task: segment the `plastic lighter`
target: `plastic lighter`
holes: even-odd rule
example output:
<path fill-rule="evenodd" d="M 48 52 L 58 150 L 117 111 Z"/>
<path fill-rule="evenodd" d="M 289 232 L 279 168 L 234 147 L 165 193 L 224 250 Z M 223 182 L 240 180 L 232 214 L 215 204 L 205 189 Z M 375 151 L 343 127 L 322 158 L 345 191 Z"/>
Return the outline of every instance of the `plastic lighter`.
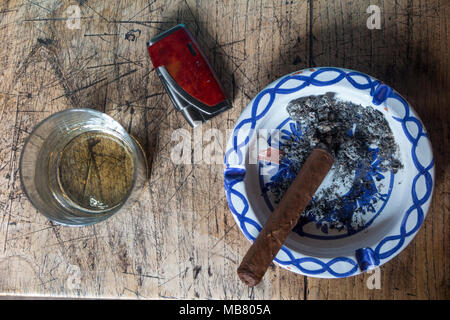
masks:
<path fill-rule="evenodd" d="M 177 110 L 181 112 L 192 127 L 194 127 L 200 122 L 204 122 L 224 111 L 232 107 L 231 106 L 217 77 L 207 60 L 194 39 L 184 24 L 179 24 L 157 36 L 147 43 L 148 52 L 153 65 L 164 86 Z"/>

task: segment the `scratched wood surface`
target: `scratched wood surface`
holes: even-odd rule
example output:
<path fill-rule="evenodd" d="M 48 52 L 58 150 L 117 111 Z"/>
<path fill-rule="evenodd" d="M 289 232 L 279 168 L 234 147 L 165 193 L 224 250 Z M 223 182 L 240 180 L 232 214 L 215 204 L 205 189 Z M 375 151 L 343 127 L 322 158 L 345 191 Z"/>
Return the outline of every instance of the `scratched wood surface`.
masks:
<path fill-rule="evenodd" d="M 67 1 L 45 0 L 8 0 L 0 4 L 0 264 L 0 295 L 75 297 L 246 299 L 449 299 L 450 281 L 448 200 L 449 184 L 449 27 L 449 3 L 441 0 L 353 1 L 279 1 L 251 0 L 220 1 L 198 0 L 172 1 L 117 0 L 111 1 L 89 0 Z M 250 290 L 238 280 L 236 269 L 249 245 L 234 222 L 224 197 L 222 165 L 199 162 L 192 165 L 175 165 L 171 160 L 171 151 L 176 142 L 170 140 L 173 130 L 184 127 L 193 137 L 199 130 L 192 131 L 180 114 L 176 113 L 152 67 L 146 52 L 145 41 L 163 30 L 183 21 L 195 36 L 221 79 L 235 107 L 202 126 L 201 132 L 216 127 L 224 133 L 217 143 L 224 146 L 226 130 L 232 128 L 240 113 L 252 97 L 270 82 L 289 72 L 313 66 L 337 66 L 351 68 L 373 75 L 394 87 L 410 101 L 424 121 L 433 143 L 436 166 L 436 186 L 429 215 L 414 241 L 396 258 L 381 268 L 381 288 L 372 290 L 366 286 L 369 274 L 338 280 L 323 280 L 296 275 L 278 267 L 271 267 L 261 284 Z M 76 107 L 89 107 L 105 112 L 112 116 L 141 141 L 152 162 L 151 176 L 141 201 L 128 212 L 119 214 L 97 225 L 79 228 L 67 228 L 50 223 L 29 203 L 21 189 L 18 171 L 18 162 L 24 141 L 37 123 L 55 112 Z M 381 29 L 369 30 L 366 25 L 369 3 L 381 8 Z M 80 29 L 74 29 L 68 8 L 76 4 L 81 12 Z"/>

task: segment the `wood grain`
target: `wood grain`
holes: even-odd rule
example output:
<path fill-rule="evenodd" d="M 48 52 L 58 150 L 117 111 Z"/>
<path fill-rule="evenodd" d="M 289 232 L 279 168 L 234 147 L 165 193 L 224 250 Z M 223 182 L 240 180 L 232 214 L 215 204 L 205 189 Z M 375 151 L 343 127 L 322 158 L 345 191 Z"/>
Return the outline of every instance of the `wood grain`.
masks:
<path fill-rule="evenodd" d="M 232 0 L 227 1 L 97 0 L 78 1 L 81 12 L 81 29 L 68 29 L 66 8 L 77 2 L 10 0 L 0 4 L 0 237 L 0 295 L 15 295 L 152 298 L 301 299 L 449 299 L 449 223 L 448 219 L 449 159 L 448 127 L 449 83 L 449 7 L 445 1 L 402 0 L 394 1 L 301 1 Z M 172 133 L 176 128 L 184 128 L 194 138 L 200 136 L 200 131 L 190 129 L 181 115 L 175 111 L 152 67 L 145 48 L 145 42 L 163 30 L 183 21 L 192 32 L 212 64 L 233 102 L 233 108 L 199 128 L 203 133 L 216 128 L 223 133 L 217 143 L 224 147 L 226 130 L 231 128 L 248 101 L 270 82 L 289 72 L 312 66 L 335 66 L 351 68 L 373 75 L 395 88 L 411 102 L 424 122 L 433 143 L 436 166 L 436 184 L 430 212 L 416 238 L 398 257 L 381 267 L 381 289 L 369 290 L 366 284 L 369 274 L 338 280 L 322 280 L 296 275 L 273 265 L 260 284 L 251 290 L 239 281 L 236 270 L 249 245 L 234 222 L 223 194 L 223 166 L 199 161 L 193 165 L 175 164 L 171 161 Z M 90 107 L 110 114 L 141 141 L 152 162 L 149 184 L 140 202 L 129 211 L 94 226 L 79 228 L 62 227 L 51 223 L 33 208 L 22 191 L 18 174 L 18 162 L 24 141 L 36 124 L 54 112 L 75 107 Z M 381 9 L 381 30 L 369 30 L 366 26 L 368 4 L 378 5 Z"/>

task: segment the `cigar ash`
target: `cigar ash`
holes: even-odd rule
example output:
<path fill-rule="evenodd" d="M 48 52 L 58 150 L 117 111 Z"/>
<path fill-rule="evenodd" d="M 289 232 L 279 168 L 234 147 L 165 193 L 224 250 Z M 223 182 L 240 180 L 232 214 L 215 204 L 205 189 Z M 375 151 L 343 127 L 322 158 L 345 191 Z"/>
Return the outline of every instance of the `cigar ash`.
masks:
<path fill-rule="evenodd" d="M 330 229 L 350 235 L 362 230 L 386 197 L 386 177 L 403 168 L 399 154 L 399 149 L 387 121 L 381 112 L 370 106 L 366 107 L 338 99 L 331 94 L 303 97 L 289 102 L 286 108 L 291 119 L 290 130 L 282 130 L 280 142 L 280 150 L 282 154 L 278 170 L 265 185 L 264 192 L 269 193 L 275 204 L 279 202 L 312 150 L 319 146 L 326 147 L 334 157 L 335 161 L 325 187 L 319 189 L 303 213 L 298 224 L 292 229 L 300 235 L 305 235 L 304 226 L 313 223 L 323 234 L 328 234 Z"/>

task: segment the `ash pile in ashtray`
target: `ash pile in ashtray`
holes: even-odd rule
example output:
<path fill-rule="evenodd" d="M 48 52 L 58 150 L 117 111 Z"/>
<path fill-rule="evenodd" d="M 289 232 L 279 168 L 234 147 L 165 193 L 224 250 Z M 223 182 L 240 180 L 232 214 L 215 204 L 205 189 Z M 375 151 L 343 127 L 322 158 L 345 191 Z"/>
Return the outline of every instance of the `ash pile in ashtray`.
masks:
<path fill-rule="evenodd" d="M 403 167 L 398 158 L 398 149 L 387 121 L 381 112 L 371 107 L 366 107 L 334 98 L 333 93 L 324 95 L 304 97 L 291 101 L 287 107 L 290 118 L 296 122 L 295 129 L 286 136 L 282 137 L 280 148 L 283 156 L 280 162 L 280 169 L 265 186 L 275 197 L 275 203 L 279 202 L 308 156 L 315 147 L 322 146 L 326 148 L 333 154 L 335 161 L 332 169 L 333 175 L 333 181 L 329 187 L 321 189 L 317 193 L 304 212 L 298 224 L 293 230 L 301 234 L 303 225 L 313 220 L 323 232 L 328 233 L 328 228 L 340 230 L 345 229 L 350 234 L 362 229 L 366 223 L 365 214 L 368 210 L 373 212 L 375 203 L 382 197 L 378 192 L 376 183 L 384 178 L 384 173 L 391 171 L 395 173 Z M 341 187 L 349 191 L 342 195 L 337 192 Z"/>

